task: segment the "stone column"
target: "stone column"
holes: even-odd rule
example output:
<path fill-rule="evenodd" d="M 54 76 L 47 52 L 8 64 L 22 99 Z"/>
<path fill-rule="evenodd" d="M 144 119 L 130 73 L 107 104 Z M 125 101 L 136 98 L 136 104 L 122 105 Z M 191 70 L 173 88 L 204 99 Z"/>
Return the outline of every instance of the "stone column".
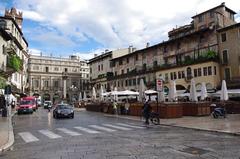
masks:
<path fill-rule="evenodd" d="M 66 79 L 64 79 L 63 82 L 63 96 L 65 100 L 66 98 Z"/>

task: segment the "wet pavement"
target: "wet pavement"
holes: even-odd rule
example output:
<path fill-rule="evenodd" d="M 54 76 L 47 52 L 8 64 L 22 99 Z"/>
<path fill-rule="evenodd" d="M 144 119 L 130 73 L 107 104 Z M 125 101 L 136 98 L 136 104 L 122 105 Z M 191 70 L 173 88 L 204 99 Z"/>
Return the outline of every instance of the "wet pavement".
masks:
<path fill-rule="evenodd" d="M 212 132 L 208 132 L 163 125 L 158 126 L 152 125 L 145 127 L 141 120 L 130 120 L 105 116 L 101 113 L 97 113 L 84 111 L 75 111 L 75 119 L 53 119 L 52 114 L 41 108 L 37 112 L 31 115 L 16 115 L 14 118 L 14 126 L 15 142 L 11 151 L 7 151 L 0 155 L 0 159 L 75 159 L 143 159 L 174 158 L 183 159 L 208 158 L 239 159 L 240 155 L 240 137 L 224 133 Z"/>

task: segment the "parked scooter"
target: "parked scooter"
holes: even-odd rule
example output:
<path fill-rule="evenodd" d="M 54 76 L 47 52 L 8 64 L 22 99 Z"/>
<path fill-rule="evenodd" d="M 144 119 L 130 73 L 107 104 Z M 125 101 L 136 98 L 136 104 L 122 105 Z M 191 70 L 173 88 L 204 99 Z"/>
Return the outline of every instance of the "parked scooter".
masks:
<path fill-rule="evenodd" d="M 212 116 L 215 118 L 222 117 L 226 118 L 226 111 L 224 107 L 218 106 L 215 104 L 210 105 L 217 108 L 214 108 L 213 113 L 212 111 Z"/>

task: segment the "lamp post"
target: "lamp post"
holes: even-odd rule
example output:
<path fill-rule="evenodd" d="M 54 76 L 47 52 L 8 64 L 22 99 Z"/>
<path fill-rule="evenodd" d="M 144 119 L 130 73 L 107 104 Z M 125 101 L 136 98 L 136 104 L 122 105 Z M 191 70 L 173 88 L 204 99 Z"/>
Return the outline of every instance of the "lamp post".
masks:
<path fill-rule="evenodd" d="M 62 74 L 63 82 L 63 98 L 65 101 L 67 96 L 66 95 L 66 81 L 68 77 L 68 76 L 67 72 L 63 72 Z"/>

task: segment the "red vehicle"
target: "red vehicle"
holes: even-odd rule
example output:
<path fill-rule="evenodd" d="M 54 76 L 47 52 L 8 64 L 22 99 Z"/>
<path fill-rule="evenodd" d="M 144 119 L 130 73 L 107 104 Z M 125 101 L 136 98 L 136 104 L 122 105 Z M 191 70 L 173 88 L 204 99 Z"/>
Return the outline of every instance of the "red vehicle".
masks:
<path fill-rule="evenodd" d="M 28 96 L 30 97 L 25 97 L 21 98 L 19 105 L 17 108 L 18 114 L 23 113 L 34 113 L 32 112 L 36 110 L 37 109 L 38 109 L 36 98 L 34 97 Z"/>

